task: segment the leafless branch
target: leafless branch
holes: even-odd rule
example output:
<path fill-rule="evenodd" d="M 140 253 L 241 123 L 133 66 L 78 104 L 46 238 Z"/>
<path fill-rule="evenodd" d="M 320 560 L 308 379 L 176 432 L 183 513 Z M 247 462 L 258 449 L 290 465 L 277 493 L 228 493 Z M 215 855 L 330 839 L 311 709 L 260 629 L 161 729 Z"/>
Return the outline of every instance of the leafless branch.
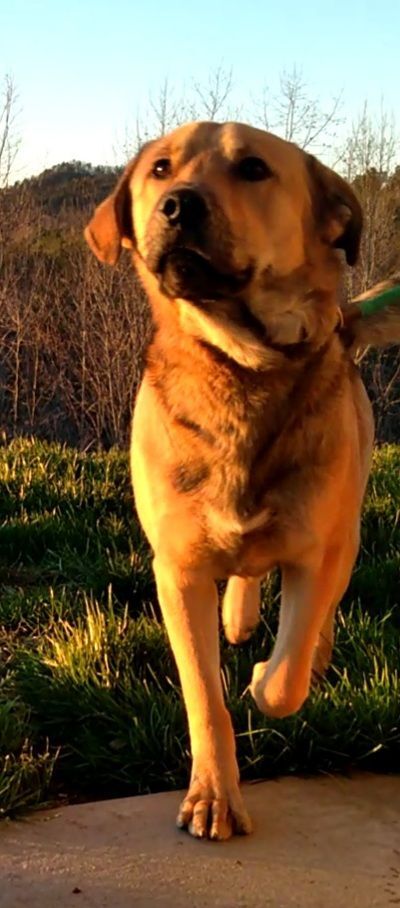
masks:
<path fill-rule="evenodd" d="M 3 85 L 0 102 L 0 187 L 4 187 L 8 185 L 19 148 L 20 142 L 16 130 L 17 114 L 18 116 L 17 105 L 18 97 L 14 80 L 9 74 L 6 74 L 3 81 Z"/>

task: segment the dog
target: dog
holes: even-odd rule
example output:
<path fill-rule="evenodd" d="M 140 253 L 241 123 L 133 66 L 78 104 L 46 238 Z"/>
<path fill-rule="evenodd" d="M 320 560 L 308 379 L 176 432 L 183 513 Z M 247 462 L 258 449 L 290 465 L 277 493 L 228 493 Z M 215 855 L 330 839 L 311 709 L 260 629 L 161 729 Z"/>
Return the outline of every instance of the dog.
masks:
<path fill-rule="evenodd" d="M 186 125 L 146 145 L 127 166 L 114 191 L 96 210 L 84 236 L 99 260 L 115 266 L 123 246 L 131 250 L 134 266 L 149 297 L 155 329 L 134 411 L 131 454 L 132 476 L 138 514 L 154 554 L 153 564 L 160 604 L 181 680 L 190 731 L 192 769 L 189 790 L 180 807 L 176 823 L 196 837 L 220 840 L 251 832 L 251 822 L 241 797 L 232 723 L 224 702 L 220 672 L 217 580 L 227 580 L 221 611 L 226 637 L 234 645 L 248 639 L 259 618 L 261 579 L 278 565 L 283 576 L 279 628 L 271 657 L 254 667 L 250 690 L 260 710 L 278 718 L 298 711 L 308 696 L 312 675 L 322 676 L 331 658 L 335 611 L 346 589 L 359 548 L 360 511 L 371 463 L 374 429 L 370 403 L 351 354 L 359 335 L 382 345 L 400 339 L 400 310 L 395 306 L 364 320 L 357 302 L 342 310 L 338 302 L 345 256 L 350 267 L 356 262 L 362 229 L 362 210 L 353 189 L 338 175 L 293 144 L 256 128 L 236 123 L 199 122 Z"/>

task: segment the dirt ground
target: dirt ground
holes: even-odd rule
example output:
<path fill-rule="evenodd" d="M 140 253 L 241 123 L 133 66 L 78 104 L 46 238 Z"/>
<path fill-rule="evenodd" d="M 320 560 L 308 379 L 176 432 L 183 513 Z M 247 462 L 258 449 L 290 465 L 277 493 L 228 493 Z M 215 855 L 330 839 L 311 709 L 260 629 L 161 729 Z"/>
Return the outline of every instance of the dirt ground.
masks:
<path fill-rule="evenodd" d="M 245 786 L 245 798 L 256 827 L 252 837 L 236 838 L 226 843 L 196 841 L 174 827 L 174 818 L 180 793 L 176 792 L 74 806 L 35 814 L 25 821 L 5 822 L 0 826 L 0 908 L 131 908 L 264 908 L 367 908 L 400 905 L 400 777 L 361 775 L 351 780 L 341 777 L 304 780 L 292 778 Z"/>

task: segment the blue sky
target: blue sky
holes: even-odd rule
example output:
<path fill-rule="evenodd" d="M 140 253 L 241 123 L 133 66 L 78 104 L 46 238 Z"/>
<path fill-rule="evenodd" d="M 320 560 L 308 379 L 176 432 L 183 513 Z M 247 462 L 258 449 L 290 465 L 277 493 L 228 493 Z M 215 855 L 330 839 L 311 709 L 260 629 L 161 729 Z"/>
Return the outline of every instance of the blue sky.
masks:
<path fill-rule="evenodd" d="M 327 108 L 332 97 L 342 92 L 343 135 L 367 99 L 371 110 L 378 110 L 383 97 L 385 108 L 400 121 L 400 3 L 396 0 L 280 0 L 194 0 L 130 0 L 67 0 L 0 0 L 0 79 L 7 71 L 13 75 L 19 94 L 21 148 L 18 165 L 18 177 L 73 158 L 98 163 L 115 163 L 123 158 L 124 133 L 133 133 L 137 116 L 145 122 L 150 97 L 155 97 L 166 78 L 174 96 L 189 95 L 193 81 L 206 84 L 211 71 L 220 66 L 233 72 L 232 105 L 240 108 L 242 119 L 251 120 L 255 100 L 261 97 L 264 86 L 278 91 L 280 73 L 298 65 L 311 93 Z"/>

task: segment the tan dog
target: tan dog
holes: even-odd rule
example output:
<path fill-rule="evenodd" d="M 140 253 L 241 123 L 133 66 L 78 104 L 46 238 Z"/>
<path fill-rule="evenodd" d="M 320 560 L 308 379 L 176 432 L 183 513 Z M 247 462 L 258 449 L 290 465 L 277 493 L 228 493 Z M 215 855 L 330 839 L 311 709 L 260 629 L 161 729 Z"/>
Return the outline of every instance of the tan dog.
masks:
<path fill-rule="evenodd" d="M 128 246 L 151 303 L 155 329 L 135 410 L 132 443 L 132 474 L 139 517 L 152 547 L 159 598 L 179 672 L 188 715 L 193 763 L 189 791 L 179 810 L 178 823 L 196 836 L 226 839 L 234 832 L 247 833 L 252 828 L 240 794 L 232 724 L 224 702 L 220 676 L 217 579 L 228 579 L 223 605 L 223 622 L 228 639 L 234 644 L 247 639 L 259 619 L 260 580 L 278 564 L 282 573 L 282 598 L 277 639 L 270 660 L 255 665 L 250 689 L 261 710 L 274 717 L 298 711 L 308 694 L 312 672 L 323 673 L 331 657 L 335 611 L 348 583 L 359 545 L 360 510 L 368 476 L 373 439 L 373 421 L 367 395 L 339 331 L 338 289 L 341 273 L 340 248 L 351 265 L 356 261 L 362 222 L 360 206 L 351 188 L 338 176 L 292 144 L 257 129 L 237 124 L 193 123 L 147 145 L 127 167 L 113 194 L 97 210 L 84 235 L 98 258 L 115 265 L 122 246 Z M 358 320 L 345 314 L 347 343 L 355 342 Z M 390 341 L 394 323 L 400 340 L 400 316 L 390 322 Z"/>

